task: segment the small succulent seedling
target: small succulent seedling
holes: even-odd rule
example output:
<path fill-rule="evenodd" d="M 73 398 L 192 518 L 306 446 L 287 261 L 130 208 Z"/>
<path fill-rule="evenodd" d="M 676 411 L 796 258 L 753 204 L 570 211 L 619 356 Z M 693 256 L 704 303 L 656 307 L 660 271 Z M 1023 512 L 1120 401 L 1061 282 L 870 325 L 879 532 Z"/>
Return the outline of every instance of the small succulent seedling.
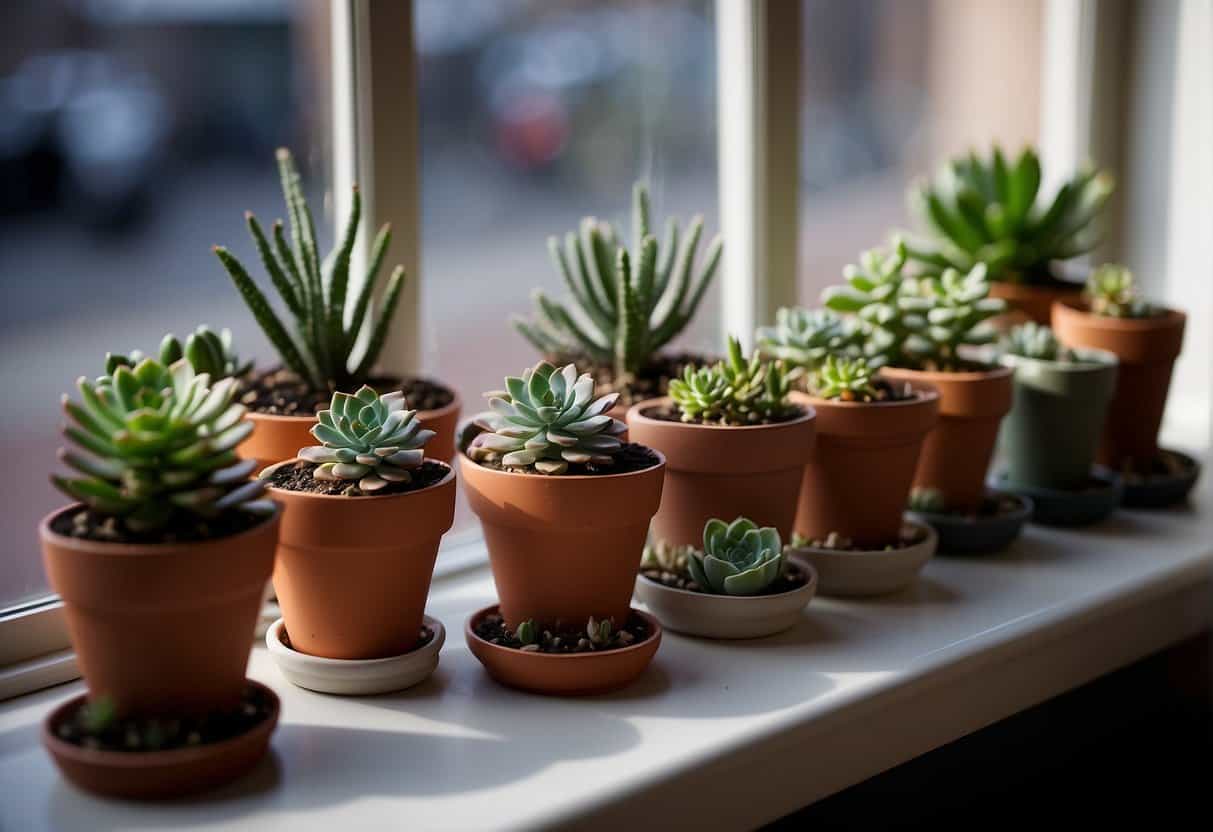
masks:
<path fill-rule="evenodd" d="M 831 355 L 824 362 L 813 376 L 811 384 L 812 392 L 820 398 L 837 400 L 847 402 L 870 402 L 878 396 L 877 391 L 873 385 L 873 377 L 874 371 L 863 358 L 838 357 Z"/>
<path fill-rule="evenodd" d="M 368 271 L 356 295 L 350 298 L 350 263 L 361 215 L 361 196 L 355 185 L 349 217 L 338 248 L 322 261 L 317 246 L 312 215 L 303 194 L 301 180 L 290 152 L 283 147 L 276 153 L 291 232 L 291 244 L 287 242 L 281 220 L 274 222 L 271 243 L 253 213 L 246 213 L 246 221 L 264 267 L 274 287 L 294 322 L 295 335 L 291 334 L 242 263 L 221 245 L 213 248 L 258 323 L 278 353 L 283 363 L 314 391 L 349 389 L 367 381 L 382 349 L 404 282 L 403 266 L 397 266 L 389 276 L 382 297 L 382 304 L 358 361 L 353 361 L 355 348 L 371 315 L 371 302 L 376 293 L 380 269 L 390 241 L 390 225 L 382 225 L 372 244 Z"/>
<path fill-rule="evenodd" d="M 669 395 L 681 413 L 681 421 L 735 425 L 755 424 L 783 417 L 789 410 L 788 396 L 793 382 L 783 361 L 763 362 L 757 353 L 746 359 L 737 338 L 730 336 L 726 358 L 713 365 L 703 367 L 687 366 L 682 377 L 670 380 Z"/>
<path fill-rule="evenodd" d="M 1104 264 L 1093 270 L 1088 279 L 1085 290 L 1091 313 L 1098 315 L 1122 318 L 1136 318 L 1147 317 L 1155 313 L 1152 306 L 1138 295 L 1133 274 L 1128 268 L 1115 264 Z"/>
<path fill-rule="evenodd" d="M 580 233 L 568 232 L 562 243 L 556 236 L 548 239 L 549 252 L 573 299 L 574 312 L 539 291 L 535 292 L 536 317 L 531 321 L 515 320 L 515 328 L 544 354 L 565 356 L 581 353 L 600 365 L 614 367 L 616 381 L 624 385 L 649 362 L 654 353 L 678 335 L 692 319 L 714 277 L 721 259 L 722 243 L 719 236 L 712 241 L 701 265 L 695 270 L 696 254 L 703 227 L 703 217 L 695 217 L 680 248 L 678 220 L 671 218 L 667 223 L 664 242 L 660 246 L 650 231 L 649 195 L 644 185 L 638 182 L 633 186 L 632 251 L 627 251 L 613 226 L 591 217 L 582 220 Z"/>
<path fill-rule="evenodd" d="M 593 379 L 587 374 L 578 375 L 572 363 L 558 370 L 546 361 L 541 361 L 520 376 L 505 378 L 506 390 L 486 393 L 492 411 L 477 415 L 474 423 L 486 432 L 475 437 L 466 452 L 475 461 L 497 461 L 506 468 L 531 469 L 546 474 L 566 474 L 570 464 L 610 465 L 623 446 L 617 435 L 626 431 L 626 423 L 607 415 L 619 397 L 615 393 L 593 399 Z"/>
<path fill-rule="evenodd" d="M 70 421 L 63 429 L 65 437 L 85 452 L 61 449 L 60 459 L 83 476 L 74 478 L 52 476 L 57 488 L 101 515 L 116 518 L 133 533 L 157 531 L 179 519 L 211 519 L 233 510 L 267 515 L 274 510 L 272 502 L 259 499 L 266 484 L 248 479 L 256 464 L 254 460 L 239 461 L 234 448 L 254 429 L 244 418 L 245 407 L 232 401 L 236 380 L 226 377 L 210 387 L 207 374 L 197 374 L 184 358 L 167 367 L 147 357 L 133 367 L 117 366 L 111 376 L 102 377 L 95 384 L 82 377 L 77 381 L 80 403 L 63 398 L 63 407 Z"/>
<path fill-rule="evenodd" d="M 859 355 L 862 342 L 862 332 L 853 319 L 840 316 L 828 309 L 811 310 L 800 307 L 785 307 L 777 310 L 776 325 L 757 329 L 755 338 L 758 350 L 763 356 L 784 361 L 791 367 L 813 372 L 831 355 Z"/>
<path fill-rule="evenodd" d="M 985 264 L 979 263 L 967 273 L 963 274 L 953 269 L 947 269 L 938 277 L 926 277 L 915 282 L 913 289 L 916 295 L 928 303 L 925 344 L 921 349 L 918 360 L 931 363 L 938 370 L 957 370 L 963 365 L 963 359 L 960 353 L 962 347 L 988 344 L 997 339 L 997 333 L 986 322 L 991 318 L 1006 311 L 1006 301 L 989 297 L 990 286 Z"/>
<path fill-rule="evenodd" d="M 754 521 L 740 517 L 730 523 L 714 518 L 706 523 L 704 529 L 704 548 L 702 552 L 693 550 L 688 561 L 688 567 L 695 582 L 706 591 L 718 594 L 745 596 L 760 594 L 781 576 L 783 563 L 783 549 L 778 531 L 771 527 L 758 528 Z"/>
<path fill-rule="evenodd" d="M 527 619 L 519 624 L 515 633 L 515 636 L 523 647 L 536 644 L 539 636 L 539 632 L 535 623 L 532 619 Z"/>
<path fill-rule="evenodd" d="M 602 646 L 611 642 L 614 630 L 614 624 L 613 619 L 597 619 L 593 616 L 589 616 L 586 631 L 590 642 L 596 646 Z"/>
<path fill-rule="evenodd" d="M 946 506 L 943 494 L 940 490 L 932 488 L 913 488 L 910 494 L 908 504 L 910 510 L 923 513 L 934 514 L 942 513 L 946 510 Z"/>
<path fill-rule="evenodd" d="M 435 435 L 434 431 L 422 428 L 414 410 L 408 410 L 403 392 L 395 391 L 381 396 L 368 386 L 364 386 L 354 394 L 334 392 L 329 409 L 320 411 L 310 433 L 323 444 L 301 448 L 298 453 L 301 459 L 317 464 L 312 476 L 317 480 L 332 481 L 344 480 L 357 481 L 358 490 L 369 493 L 383 489 L 392 483 L 411 482 L 411 471 L 420 467 L 424 461 L 424 445 Z"/>
<path fill-rule="evenodd" d="M 205 373 L 214 381 L 229 377 L 242 377 L 252 368 L 252 361 L 242 362 L 234 350 L 230 330 L 225 328 L 217 334 L 205 325 L 200 325 L 186 338 L 184 347 L 179 339 L 171 333 L 165 335 L 160 344 L 158 358 L 161 364 L 168 366 L 183 358 L 187 359 L 197 374 Z M 134 367 L 145 357 L 141 351 L 134 350 L 129 355 L 106 353 L 105 375 L 111 376 L 118 366 Z"/>
<path fill-rule="evenodd" d="M 987 264 L 992 279 L 1045 284 L 1053 279 L 1050 263 L 1071 258 L 1093 249 L 1101 240 L 1096 221 L 1114 187 L 1112 177 L 1088 165 L 1062 184 L 1049 204 L 1040 199 L 1041 169 L 1036 152 L 1028 147 L 1011 163 L 996 144 L 986 160 L 973 153 L 949 161 L 931 181 L 918 184 L 910 190 L 910 206 L 932 233 L 932 241 L 911 247 L 909 254 L 927 273 L 938 275 L 950 267 L 966 273 L 979 263 Z"/>
<path fill-rule="evenodd" d="M 1069 362 L 1075 359 L 1074 351 L 1062 345 L 1051 328 L 1029 321 L 1012 329 L 1003 340 L 1002 348 L 1005 353 L 1035 360 Z"/>
<path fill-rule="evenodd" d="M 690 554 L 694 547 L 690 545 L 675 545 L 663 540 L 648 543 L 645 548 L 642 557 L 642 567 L 648 569 L 655 569 L 676 574 L 682 574 L 687 572 L 687 564 Z"/>

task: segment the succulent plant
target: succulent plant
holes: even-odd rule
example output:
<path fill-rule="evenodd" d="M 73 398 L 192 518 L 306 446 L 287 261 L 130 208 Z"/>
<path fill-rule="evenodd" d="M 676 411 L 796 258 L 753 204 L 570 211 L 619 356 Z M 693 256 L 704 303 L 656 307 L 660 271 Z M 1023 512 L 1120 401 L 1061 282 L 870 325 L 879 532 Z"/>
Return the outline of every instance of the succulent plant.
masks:
<path fill-rule="evenodd" d="M 513 634 L 518 643 L 518 649 L 528 652 L 578 653 L 625 647 L 635 641 L 635 636 L 626 629 L 616 629 L 614 619 L 600 619 L 590 616 L 584 630 L 568 633 L 562 632 L 554 634 L 551 630 L 542 630 L 532 618 L 520 622 Z"/>
<path fill-rule="evenodd" d="M 536 644 L 540 634 L 536 625 L 532 619 L 527 619 L 519 624 L 516 630 L 515 635 L 523 647 L 529 645 Z"/>
<path fill-rule="evenodd" d="M 919 488 L 911 489 L 908 502 L 908 508 L 912 511 L 933 514 L 943 513 L 947 508 L 943 494 L 940 490 L 932 488 Z"/>
<path fill-rule="evenodd" d="M 254 428 L 243 416 L 246 408 L 232 401 L 236 380 L 227 377 L 210 386 L 207 374 L 198 374 L 184 358 L 167 367 L 147 357 L 133 367 L 117 366 L 112 374 L 92 383 L 83 377 L 78 380 L 79 404 L 65 397 L 62 402 L 70 423 L 64 427 L 64 436 L 86 453 L 62 449 L 60 459 L 83 476 L 72 478 L 52 476 L 57 488 L 101 515 L 114 517 L 134 533 L 150 532 L 193 518 L 207 521 L 229 512 L 273 513 L 273 502 L 259 499 L 266 484 L 248 479 L 256 464 L 254 460 L 239 461 L 234 449 Z"/>
<path fill-rule="evenodd" d="M 1002 346 L 1004 353 L 1037 360 L 1070 362 L 1074 360 L 1074 351 L 1062 345 L 1051 328 L 1033 321 L 1029 321 L 1012 329 L 1003 340 Z"/>
<path fill-rule="evenodd" d="M 874 371 L 863 358 L 837 357 L 832 355 L 827 357 L 812 377 L 811 388 L 814 394 L 823 399 L 834 399 L 846 402 L 865 402 L 874 400 L 878 394 L 873 384 Z"/>
<path fill-rule="evenodd" d="M 1097 315 L 1122 318 L 1136 318 L 1147 317 L 1155 313 L 1153 307 L 1138 295 L 1133 274 L 1127 267 L 1115 264 L 1104 264 L 1093 270 L 1088 279 L 1085 289 L 1090 311 Z"/>
<path fill-rule="evenodd" d="M 476 417 L 475 424 L 486 432 L 475 436 L 467 450 L 468 455 L 475 461 L 498 461 L 506 468 L 532 469 L 545 474 L 566 474 L 570 463 L 609 465 L 623 446 L 617 435 L 626 431 L 626 423 L 607 415 L 619 397 L 614 393 L 593 399 L 593 379 L 587 374 L 578 375 L 574 366 L 569 364 L 558 370 L 546 361 L 541 361 L 518 377 L 506 377 L 506 390 L 486 393 L 492 410 Z"/>
<path fill-rule="evenodd" d="M 719 236 L 712 241 L 697 271 L 694 264 L 703 227 L 703 217 L 695 217 L 680 247 L 679 223 L 672 217 L 667 222 L 664 241 L 660 246 L 650 232 L 649 192 L 639 181 L 633 188 L 631 253 L 621 244 L 622 235 L 611 225 L 589 216 L 581 221 L 580 233 L 568 231 L 562 243 L 555 235 L 548 240 L 549 252 L 572 297 L 574 312 L 539 291 L 535 292 L 536 315 L 532 321 L 515 320 L 515 328 L 542 353 L 560 355 L 583 353 L 600 365 L 613 367 L 617 382 L 624 384 L 649 361 L 653 354 L 679 334 L 690 322 L 714 277 L 720 261 L 722 243 Z"/>
<path fill-rule="evenodd" d="M 789 412 L 788 396 L 793 382 L 783 361 L 763 362 L 757 352 L 747 359 L 742 355 L 740 342 L 730 335 L 726 358 L 713 365 L 701 367 L 687 366 L 682 377 L 670 380 L 668 393 L 680 412 L 683 421 L 732 425 L 757 424 L 780 418 Z"/>
<path fill-rule="evenodd" d="M 926 313 L 928 325 L 924 331 L 925 345 L 920 348 L 918 358 L 941 370 L 956 370 L 963 365 L 960 347 L 987 344 L 997 340 L 997 333 L 985 321 L 1006 311 L 1006 301 L 989 297 L 990 286 L 985 265 L 980 262 L 965 275 L 950 268 L 937 277 L 923 277 L 911 284 L 911 290 L 929 306 Z"/>
<path fill-rule="evenodd" d="M 252 361 L 241 362 L 233 348 L 231 331 L 225 328 L 217 334 L 205 325 L 200 325 L 186 339 L 184 348 L 179 339 L 171 333 L 165 335 L 160 344 L 158 356 L 159 363 L 168 366 L 185 357 L 197 374 L 205 373 L 213 380 L 217 381 L 223 378 L 244 376 L 252 367 Z M 140 350 L 134 350 L 129 355 L 106 353 L 105 375 L 111 376 L 118 366 L 135 367 L 145 356 Z"/>
<path fill-rule="evenodd" d="M 1040 198 L 1041 168 L 1036 152 L 1027 147 L 1014 162 L 1009 164 L 996 144 L 986 160 L 973 153 L 949 161 L 931 181 L 914 186 L 910 192 L 911 207 L 932 233 L 932 240 L 908 252 L 928 273 L 939 274 L 948 267 L 966 273 L 979 263 L 987 265 L 992 279 L 1031 283 L 1047 283 L 1054 280 L 1049 264 L 1089 252 L 1100 240 L 1096 221 L 1115 186 L 1109 174 L 1086 166 L 1061 186 L 1047 206 Z"/>
<path fill-rule="evenodd" d="M 812 310 L 799 307 L 777 309 L 775 325 L 757 329 L 755 338 L 758 350 L 762 356 L 783 360 L 791 367 L 814 371 L 831 355 L 859 355 L 864 335 L 853 319 L 840 316 L 828 309 Z"/>
<path fill-rule="evenodd" d="M 760 594 L 782 575 L 783 549 L 778 531 L 771 527 L 760 528 L 751 520 L 740 516 L 730 524 L 713 517 L 704 526 L 704 551 L 693 550 L 687 564 L 694 581 L 706 591 L 718 594 L 745 596 Z"/>
<path fill-rule="evenodd" d="M 642 568 L 651 569 L 657 569 L 667 572 L 678 574 L 687 572 L 687 562 L 694 547 L 690 545 L 676 545 L 663 540 L 656 540 L 646 545 L 642 555 Z"/>
<path fill-rule="evenodd" d="M 284 365 L 315 391 L 349 389 L 367 380 L 381 351 L 404 283 L 403 266 L 396 266 L 387 280 L 378 317 L 374 318 L 366 344 L 356 364 L 353 359 L 356 346 L 371 315 L 371 301 L 377 289 L 379 272 L 390 241 L 390 225 L 383 225 L 373 241 L 368 271 L 350 307 L 350 262 L 361 216 L 361 196 L 355 185 L 349 217 L 339 247 L 323 261 L 318 252 L 312 215 L 302 192 L 301 181 L 290 152 L 283 147 L 276 152 L 291 232 L 291 244 L 287 242 L 281 220 L 274 221 L 271 243 L 254 215 L 248 211 L 245 218 L 263 265 L 279 297 L 294 320 L 295 336 L 291 335 L 245 267 L 223 246 L 213 248 L 256 320 L 277 351 Z"/>
<path fill-rule="evenodd" d="M 301 459 L 318 464 L 312 473 L 315 479 L 329 481 L 357 481 L 358 490 L 369 493 L 381 490 L 392 483 L 411 482 L 411 471 L 420 467 L 424 460 L 424 445 L 435 435 L 434 431 L 422 428 L 414 410 L 408 410 L 403 392 L 396 391 L 380 396 L 370 387 L 365 385 L 354 394 L 334 392 L 329 409 L 320 411 L 310 433 L 323 444 L 300 449 L 298 454 Z"/>

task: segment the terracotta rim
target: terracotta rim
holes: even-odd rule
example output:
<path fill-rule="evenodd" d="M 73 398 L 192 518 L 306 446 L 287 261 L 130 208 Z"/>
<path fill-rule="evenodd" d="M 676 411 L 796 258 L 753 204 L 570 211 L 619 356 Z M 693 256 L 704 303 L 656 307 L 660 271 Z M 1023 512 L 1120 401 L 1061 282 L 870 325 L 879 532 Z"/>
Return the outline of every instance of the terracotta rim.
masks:
<path fill-rule="evenodd" d="M 816 570 L 804 556 L 797 553 L 794 548 L 785 557 L 795 560 L 797 566 L 808 574 L 808 579 L 804 585 L 780 593 L 745 596 L 726 595 L 711 593 L 695 592 L 675 587 L 670 587 L 648 578 L 642 574 L 637 575 L 637 580 L 646 581 L 657 589 L 681 595 L 692 596 L 698 598 L 705 598 L 726 603 L 737 602 L 741 603 L 788 597 L 797 593 L 803 593 L 810 589 L 816 590 L 818 583 L 818 575 Z"/>
<path fill-rule="evenodd" d="M 631 614 L 640 616 L 650 627 L 649 637 L 628 646 L 607 651 L 562 654 L 544 653 L 537 651 L 528 654 L 518 649 L 495 644 L 480 637 L 474 631 L 473 624 L 492 613 L 499 612 L 499 604 L 493 604 L 475 612 L 466 619 L 464 629 L 465 638 L 470 641 L 474 641 L 485 649 L 501 654 L 514 656 L 521 653 L 529 659 L 558 661 L 571 660 L 600 660 L 605 656 L 615 657 L 638 651 L 651 645 L 654 639 L 660 639 L 663 631 L 660 622 L 650 613 L 631 607 Z"/>
<path fill-rule="evenodd" d="M 634 418 L 656 424 L 677 426 L 690 429 L 737 432 L 767 430 L 792 426 L 816 419 L 816 412 L 808 403 L 792 403 L 803 412 L 796 418 L 759 425 L 718 425 L 655 419 L 644 414 L 643 410 L 651 409 L 670 402 L 672 398 L 665 396 L 640 401 L 629 408 L 627 421 L 629 425 Z"/>
<path fill-rule="evenodd" d="M 482 465 L 466 454 L 465 443 L 460 441 L 466 430 L 473 423 L 469 420 L 460 425 L 456 433 L 458 455 L 467 459 L 470 464 L 475 465 L 489 476 L 538 478 L 546 480 L 557 479 L 561 481 L 584 481 L 588 480 L 599 481 L 606 479 L 629 477 L 641 475 L 654 469 L 665 465 L 667 461 L 665 455 L 656 449 L 645 445 L 640 445 L 657 458 L 654 464 L 641 469 L 621 473 L 548 475 L 531 473 L 523 471 L 501 470 Z"/>
<path fill-rule="evenodd" d="M 283 516 L 283 504 L 274 499 L 275 512 L 241 532 L 220 537 L 197 540 L 167 543 L 141 543 L 135 544 L 115 542 L 96 541 L 59 534 L 51 529 L 51 524 L 58 516 L 84 506 L 79 501 L 55 510 L 44 517 L 39 524 L 39 533 L 42 539 L 52 541 L 59 546 L 76 551 L 113 556 L 147 556 L 164 555 L 181 549 L 218 544 L 225 545 L 242 538 L 252 536 L 263 528 L 265 524 L 278 522 Z"/>
<path fill-rule="evenodd" d="M 929 384 L 935 379 L 961 381 L 989 380 L 995 378 L 1009 375 L 1013 372 L 1010 368 L 996 364 L 990 364 L 983 369 L 954 371 L 930 370 L 924 370 L 900 367 L 888 367 L 899 374 L 908 374 Z"/>
<path fill-rule="evenodd" d="M 1157 307 L 1159 314 L 1141 318 L 1126 318 L 1091 314 L 1086 301 L 1061 299 L 1054 302 L 1053 309 L 1063 315 L 1081 316 L 1098 321 L 1100 328 L 1130 332 L 1142 332 L 1154 329 L 1166 329 L 1183 323 L 1186 319 L 1186 313 L 1169 307 Z"/>
<path fill-rule="evenodd" d="M 832 408 L 847 410 L 875 408 L 888 409 L 903 407 L 912 407 L 928 401 L 939 399 L 940 395 L 936 389 L 928 384 L 912 385 L 912 391 L 915 395 L 909 399 L 886 401 L 863 402 L 845 401 L 830 399 L 823 399 L 808 393 L 796 393 L 797 397 L 802 397 L 808 406 L 815 411 L 818 404 L 824 404 Z"/>
<path fill-rule="evenodd" d="M 333 500 L 349 500 L 354 499 L 364 502 L 397 499 L 404 498 L 438 488 L 446 484 L 455 477 L 453 466 L 449 463 L 427 457 L 423 461 L 440 465 L 446 468 L 446 474 L 439 480 L 421 489 L 382 495 L 362 495 L 354 497 L 337 494 L 325 494 L 285 489 L 270 485 L 267 490 L 273 493 L 283 493 L 302 496 L 310 499 Z M 261 475 L 265 475 L 277 468 L 304 460 L 295 457 L 269 466 L 262 470 Z"/>

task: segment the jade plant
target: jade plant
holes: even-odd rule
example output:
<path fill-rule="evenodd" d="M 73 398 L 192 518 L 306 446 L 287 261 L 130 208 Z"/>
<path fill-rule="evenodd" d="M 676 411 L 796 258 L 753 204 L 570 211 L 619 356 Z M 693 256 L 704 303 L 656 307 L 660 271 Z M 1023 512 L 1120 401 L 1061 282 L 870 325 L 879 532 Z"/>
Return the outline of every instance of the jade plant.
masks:
<path fill-rule="evenodd" d="M 849 358 L 829 355 L 814 374 L 810 386 L 814 394 L 821 398 L 849 402 L 873 402 L 879 395 L 874 383 L 874 371 L 864 358 Z"/>
<path fill-rule="evenodd" d="M 1055 282 L 1051 264 L 1081 255 L 1093 249 L 1101 240 L 1097 221 L 1115 185 L 1109 174 L 1086 166 L 1061 185 L 1050 201 L 1041 194 L 1041 164 L 1035 151 L 1028 147 L 1014 161 L 1006 159 L 997 144 L 986 159 L 973 153 L 950 160 L 932 180 L 920 183 L 909 191 L 911 207 L 931 233 L 931 241 L 911 247 L 908 254 L 927 272 L 938 275 L 949 267 L 965 273 L 981 262 L 987 266 L 992 280 L 1039 284 Z"/>
<path fill-rule="evenodd" d="M 211 330 L 205 325 L 201 325 L 186 337 L 184 344 L 172 333 L 166 334 L 159 345 L 158 359 L 161 364 L 168 366 L 185 357 L 197 374 L 205 373 L 214 381 L 224 378 L 245 376 L 252 367 L 252 361 L 241 361 L 234 349 L 231 332 L 226 328 L 217 333 Z M 105 375 L 110 376 L 120 366 L 135 367 L 145 356 L 140 350 L 135 350 L 127 354 L 106 353 Z"/>
<path fill-rule="evenodd" d="M 703 537 L 704 547 L 702 552 L 692 550 L 686 564 L 695 582 L 706 591 L 723 595 L 747 596 L 760 594 L 781 576 L 783 564 L 783 548 L 778 531 L 771 527 L 760 528 L 751 520 L 740 516 L 730 524 L 714 517 L 705 524 Z"/>
<path fill-rule="evenodd" d="M 320 411 L 311 433 L 322 445 L 301 448 L 298 455 L 301 459 L 318 464 L 311 474 L 315 480 L 356 482 L 359 490 L 369 494 L 393 484 L 411 482 L 411 472 L 424 463 L 424 445 L 435 435 L 434 431 L 422 428 L 414 410 L 408 410 L 404 395 L 400 390 L 379 396 L 370 386 L 364 386 L 354 394 L 334 392 L 329 409 Z"/>
<path fill-rule="evenodd" d="M 578 375 L 572 363 L 558 369 L 546 361 L 541 361 L 520 376 L 505 378 L 506 390 L 486 393 L 492 411 L 478 415 L 473 423 L 485 431 L 474 437 L 467 450 L 469 457 L 478 462 L 498 462 L 502 467 L 534 471 L 544 474 L 565 474 L 571 464 L 610 465 L 623 446 L 617 436 L 627 430 L 626 424 L 606 414 L 619 397 L 614 393 L 594 399 L 594 384 L 589 374 Z"/>
<path fill-rule="evenodd" d="M 537 290 L 534 295 L 536 311 L 533 321 L 515 320 L 515 328 L 543 354 L 565 356 L 582 354 L 598 365 L 613 368 L 617 384 L 624 385 L 663 347 L 685 329 L 699 306 L 718 269 L 723 244 L 718 236 L 710 243 L 703 260 L 696 269 L 696 256 L 703 228 L 703 217 L 694 217 L 682 245 L 677 219 L 669 218 L 661 245 L 650 232 L 650 211 L 648 191 L 639 181 L 633 188 L 631 252 L 624 245 L 621 234 L 611 225 L 591 217 L 583 218 L 579 232 L 568 232 L 562 241 L 554 236 L 547 241 L 550 255 L 572 298 L 572 309 Z"/>
<path fill-rule="evenodd" d="M 244 417 L 245 407 L 233 401 L 236 380 L 225 377 L 211 386 L 209 375 L 196 373 L 188 360 L 182 359 L 168 366 L 146 357 L 133 367 L 120 366 L 94 383 L 82 377 L 77 381 L 80 403 L 64 397 L 63 405 L 69 421 L 62 431 L 81 450 L 60 450 L 60 459 L 81 475 L 77 477 L 52 476 L 53 483 L 63 492 L 135 533 L 151 533 L 172 526 L 203 526 L 229 512 L 272 513 L 274 503 L 260 498 L 266 484 L 248 479 L 256 464 L 254 460 L 239 460 L 234 449 L 254 428 Z"/>
<path fill-rule="evenodd" d="M 862 344 L 862 332 L 852 319 L 841 316 L 829 309 L 812 310 L 799 307 L 785 307 L 777 310 L 775 325 L 757 328 L 755 339 L 758 350 L 763 356 L 785 361 L 791 367 L 813 372 L 831 355 L 858 355 Z"/>
<path fill-rule="evenodd" d="M 1132 272 L 1126 267 L 1115 264 L 1104 264 L 1093 270 L 1087 281 L 1085 292 L 1090 311 L 1097 315 L 1121 318 L 1137 318 L 1148 317 L 1156 313 L 1154 308 L 1138 295 Z"/>
<path fill-rule="evenodd" d="M 404 268 L 398 264 L 387 279 L 378 316 L 371 315 L 371 302 L 379 286 L 378 276 L 391 238 L 390 226 L 384 223 L 373 241 L 368 270 L 356 293 L 350 293 L 351 259 L 361 217 L 361 196 L 355 185 L 350 212 L 339 245 L 328 257 L 320 258 L 312 215 L 303 193 L 301 180 L 290 152 L 283 147 L 276 153 L 292 238 L 288 244 L 281 219 L 274 222 L 269 237 L 251 211 L 246 213 L 246 221 L 266 273 L 295 326 L 293 336 L 243 264 L 222 245 L 213 249 L 285 366 L 303 380 L 312 391 L 350 389 L 367 381 L 382 349 L 404 282 Z M 356 361 L 360 337 L 370 322 L 370 332 Z"/>
<path fill-rule="evenodd" d="M 730 335 L 726 358 L 713 365 L 699 367 L 687 366 L 682 377 L 670 381 L 668 393 L 681 414 L 682 421 L 710 424 L 743 425 L 776 421 L 786 416 L 791 410 L 788 397 L 793 382 L 783 361 L 764 362 L 756 351 L 748 360 L 743 355 L 739 341 Z"/>
<path fill-rule="evenodd" d="M 1061 344 L 1050 327 L 1029 321 L 1012 329 L 1003 340 L 1002 349 L 1005 354 L 1036 360 L 1068 362 L 1074 360 L 1074 351 Z"/>

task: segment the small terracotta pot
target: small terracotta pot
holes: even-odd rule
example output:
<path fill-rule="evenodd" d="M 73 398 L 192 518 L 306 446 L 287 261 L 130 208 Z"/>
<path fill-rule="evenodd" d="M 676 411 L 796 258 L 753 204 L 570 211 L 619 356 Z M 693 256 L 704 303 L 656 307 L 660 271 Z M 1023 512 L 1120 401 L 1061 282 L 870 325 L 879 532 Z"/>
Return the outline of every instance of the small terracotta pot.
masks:
<path fill-rule="evenodd" d="M 1153 462 L 1158 454 L 1157 437 L 1165 407 L 1174 362 L 1181 350 L 1186 318 L 1182 312 L 1168 309 L 1153 317 L 1132 319 L 1094 315 L 1088 312 L 1083 302 L 1057 302 L 1053 308 L 1052 325 L 1059 339 L 1069 346 L 1102 349 L 1117 355 L 1120 364 L 1115 393 L 1110 406 L 1096 457 L 1099 463 L 1119 471 L 1126 462 L 1143 468 Z"/>
<path fill-rule="evenodd" d="M 481 521 L 503 617 L 511 630 L 527 618 L 549 627 L 557 621 L 584 622 L 591 616 L 624 622 L 628 617 L 634 580 L 638 571 L 650 520 L 660 504 L 666 459 L 657 452 L 658 464 L 641 471 L 618 474 L 552 476 L 497 470 L 483 466 L 460 453 L 461 473 L 470 507 Z"/>
<path fill-rule="evenodd" d="M 882 368 L 881 373 L 891 381 L 935 388 L 939 394 L 939 421 L 926 437 L 912 487 L 938 489 L 950 511 L 975 512 L 984 500 L 986 476 L 995 447 L 1001 420 L 1011 408 L 1013 394 L 1012 369 L 1004 367 L 995 367 L 985 370 L 953 372 L 923 371 L 898 368 Z"/>
<path fill-rule="evenodd" d="M 661 505 L 652 525 L 654 537 L 672 544 L 702 546 L 704 524 L 713 517 L 729 522 L 744 515 L 760 526 L 774 526 L 784 540 L 790 539 L 804 468 L 814 452 L 816 413 L 804 404 L 799 417 L 778 424 L 734 427 L 665 421 L 646 416 L 646 411 L 669 405 L 669 398 L 645 400 L 633 406 L 627 415 L 631 440 L 660 450 L 668 460 Z"/>
<path fill-rule="evenodd" d="M 318 443 L 309 431 L 317 423 L 314 416 L 283 416 L 249 411 L 247 416 L 255 425 L 254 431 L 237 449 L 241 458 L 258 460 L 258 470 L 273 464 L 294 458 L 300 449 Z M 455 431 L 462 403 L 457 394 L 450 404 L 440 409 L 418 411 L 418 418 L 424 427 L 437 433 L 425 447 L 428 457 L 448 462 L 454 457 Z"/>
<path fill-rule="evenodd" d="M 993 323 L 1001 329 L 1006 330 L 1025 321 L 1030 320 L 1042 325 L 1049 325 L 1051 317 L 1051 310 L 1053 303 L 1059 300 L 1078 301 L 1081 297 L 1083 286 L 1078 283 L 1069 284 L 1058 282 L 1043 284 L 1020 283 L 1005 281 L 993 281 L 990 285 L 990 297 L 1002 299 L 1007 302 L 1009 312 L 994 319 Z"/>
<path fill-rule="evenodd" d="M 925 438 L 939 419 L 939 394 L 930 388 L 918 387 L 912 399 L 890 402 L 862 403 L 827 400 L 796 393 L 796 397 L 816 411 L 817 452 L 805 467 L 794 530 L 808 539 L 824 540 L 832 531 L 852 539 L 858 546 L 876 549 L 898 540 L 903 522 L 902 517 Z"/>
<path fill-rule="evenodd" d="M 412 649 L 419 637 L 428 592 L 441 538 L 454 522 L 455 476 L 446 464 L 448 471 L 441 481 L 417 491 L 379 496 L 337 496 L 270 488 L 270 492 L 286 507 L 273 577 L 274 586 L 294 650 L 331 659 L 373 659 L 399 655 Z"/>
<path fill-rule="evenodd" d="M 60 535 L 51 530 L 51 520 L 74 505 L 48 515 L 40 525 L 43 561 L 51 586 L 62 598 L 69 635 L 91 698 L 109 697 L 119 714 L 182 716 L 204 714 L 237 706 L 245 683 L 245 672 L 264 585 L 271 572 L 282 512 L 239 534 L 202 542 L 139 545 L 97 542 Z"/>

